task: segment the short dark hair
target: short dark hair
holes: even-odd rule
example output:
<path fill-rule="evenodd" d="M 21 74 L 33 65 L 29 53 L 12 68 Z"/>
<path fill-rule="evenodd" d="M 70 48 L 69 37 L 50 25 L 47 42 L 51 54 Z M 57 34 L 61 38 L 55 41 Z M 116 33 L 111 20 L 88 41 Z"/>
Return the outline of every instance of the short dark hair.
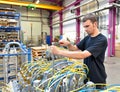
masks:
<path fill-rule="evenodd" d="M 82 18 L 82 22 L 87 22 L 85 21 L 90 20 L 92 23 L 97 22 L 97 17 L 94 13 L 90 13 L 90 14 L 85 15 L 83 19 Z"/>

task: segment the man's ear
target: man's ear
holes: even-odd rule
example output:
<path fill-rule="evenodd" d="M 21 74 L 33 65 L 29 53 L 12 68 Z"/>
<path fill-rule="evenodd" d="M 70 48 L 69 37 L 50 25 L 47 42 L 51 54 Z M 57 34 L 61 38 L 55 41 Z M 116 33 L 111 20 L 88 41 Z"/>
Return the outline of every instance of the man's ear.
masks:
<path fill-rule="evenodd" d="M 94 22 L 94 26 L 98 26 L 97 22 Z"/>

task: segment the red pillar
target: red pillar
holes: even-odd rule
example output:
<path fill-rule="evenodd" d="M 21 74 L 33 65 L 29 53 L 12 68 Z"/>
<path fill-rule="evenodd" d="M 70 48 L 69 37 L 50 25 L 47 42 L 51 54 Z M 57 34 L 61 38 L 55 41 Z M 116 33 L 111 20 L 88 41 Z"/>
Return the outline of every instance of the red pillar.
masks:
<path fill-rule="evenodd" d="M 80 19 L 78 17 L 76 20 L 76 43 L 80 41 Z M 80 8 L 81 7 L 77 8 L 75 13 L 77 17 L 78 16 L 80 15 Z M 76 6 L 80 4 L 81 3 L 77 3 Z M 77 2 L 78 0 L 75 1 Z"/>
<path fill-rule="evenodd" d="M 115 56 L 115 34 L 116 28 L 115 30 L 116 22 L 116 9 L 117 8 L 113 7 L 109 9 L 109 22 L 108 26 L 109 24 L 108 29 L 108 56 Z M 115 0 L 109 0 L 109 3 L 114 3 L 117 1 Z"/>

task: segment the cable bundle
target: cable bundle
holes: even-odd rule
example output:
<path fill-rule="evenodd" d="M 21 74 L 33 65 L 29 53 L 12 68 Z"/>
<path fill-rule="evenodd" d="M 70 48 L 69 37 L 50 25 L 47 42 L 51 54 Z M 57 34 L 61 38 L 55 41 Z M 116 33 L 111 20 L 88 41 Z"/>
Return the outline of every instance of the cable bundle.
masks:
<path fill-rule="evenodd" d="M 68 63 L 68 65 L 60 70 L 56 72 L 55 73 L 54 75 L 49 78 L 40 81 L 39 86 L 36 87 L 36 90 L 48 92 L 69 92 L 71 90 L 78 88 L 84 84 L 85 83 L 83 83 L 86 78 L 87 78 L 86 74 L 88 73 L 88 69 L 87 66 L 80 62 L 69 60 L 71 61 L 67 61 Z M 60 63 L 55 64 L 55 66 L 59 66 L 62 62 L 58 62 Z M 56 71 L 56 68 L 55 69 Z"/>

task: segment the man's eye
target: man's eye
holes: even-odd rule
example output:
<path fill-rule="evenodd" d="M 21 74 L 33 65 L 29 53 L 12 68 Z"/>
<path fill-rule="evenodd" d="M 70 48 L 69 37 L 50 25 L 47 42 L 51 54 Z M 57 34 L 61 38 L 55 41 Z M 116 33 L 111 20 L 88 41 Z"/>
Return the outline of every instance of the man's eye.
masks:
<path fill-rule="evenodd" d="M 83 27 L 85 27 L 85 28 L 89 27 L 89 25 Z"/>

